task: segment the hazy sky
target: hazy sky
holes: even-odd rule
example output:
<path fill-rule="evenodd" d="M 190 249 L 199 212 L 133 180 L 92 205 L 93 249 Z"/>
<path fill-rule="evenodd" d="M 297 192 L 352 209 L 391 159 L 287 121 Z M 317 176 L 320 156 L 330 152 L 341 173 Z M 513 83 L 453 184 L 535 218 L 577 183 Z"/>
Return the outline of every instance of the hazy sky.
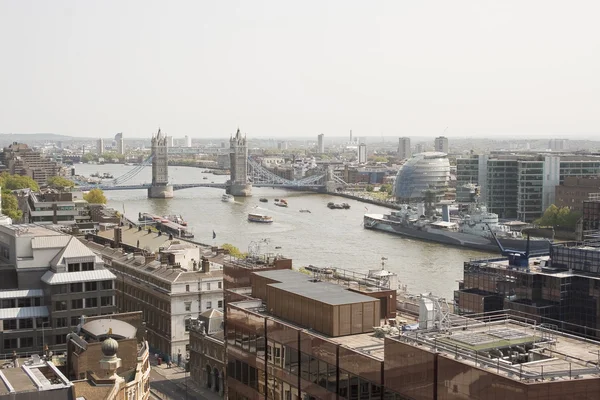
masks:
<path fill-rule="evenodd" d="M 239 127 L 250 136 L 263 137 L 346 135 L 351 128 L 356 136 L 435 136 L 447 129 L 446 136 L 496 136 L 501 134 L 557 137 L 584 136 L 590 138 L 600 130 L 600 1 L 456 1 L 323 1 L 122 1 L 54 1 L 0 0 L 0 133 L 50 132 L 78 136 L 110 136 L 122 131 L 126 137 L 149 136 L 159 126 L 171 136 L 211 137 L 229 135 Z"/>

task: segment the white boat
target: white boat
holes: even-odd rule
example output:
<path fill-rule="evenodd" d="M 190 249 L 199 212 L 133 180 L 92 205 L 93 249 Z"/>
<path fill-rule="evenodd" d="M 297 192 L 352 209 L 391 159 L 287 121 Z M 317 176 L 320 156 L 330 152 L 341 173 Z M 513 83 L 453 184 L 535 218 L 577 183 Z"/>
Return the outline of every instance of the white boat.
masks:
<path fill-rule="evenodd" d="M 267 223 L 272 223 L 274 219 L 270 216 L 262 214 L 253 213 L 249 213 L 248 216 L 248 221 L 252 222 Z"/>
<path fill-rule="evenodd" d="M 229 194 L 223 194 L 221 200 L 221 201 L 226 202 L 234 202 L 235 200 L 234 196 L 233 196 Z"/>
<path fill-rule="evenodd" d="M 275 199 L 274 202 L 275 205 L 281 207 L 288 207 L 288 204 L 286 200 L 284 199 Z"/>

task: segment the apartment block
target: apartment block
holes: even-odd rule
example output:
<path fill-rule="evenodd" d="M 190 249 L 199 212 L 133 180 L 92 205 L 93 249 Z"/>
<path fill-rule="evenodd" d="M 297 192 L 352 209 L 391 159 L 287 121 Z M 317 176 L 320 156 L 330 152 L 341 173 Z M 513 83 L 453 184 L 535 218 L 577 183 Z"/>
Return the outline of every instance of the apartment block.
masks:
<path fill-rule="evenodd" d="M 47 183 L 48 178 L 55 176 L 66 175 L 67 169 L 62 167 L 56 162 L 43 156 L 41 152 L 33 150 L 25 144 L 16 142 L 4 148 L 2 153 L 0 153 L 0 162 L 6 166 L 9 173 L 30 177 L 40 185 L 43 185 Z"/>
<path fill-rule="evenodd" d="M 408 159 L 412 157 L 412 153 L 411 149 L 410 138 L 408 137 L 401 137 L 400 139 L 399 137 L 398 152 L 398 158 L 401 159 Z"/>
<path fill-rule="evenodd" d="M 2 324 L 0 346 L 0 353 L 6 353 L 15 351 L 19 353 L 35 351 L 47 346 L 54 348 L 64 347 L 67 334 L 80 323 L 81 315 L 94 316 L 114 313 L 115 309 L 114 275 L 105 268 L 103 261 L 74 237 L 36 225 L 25 224 L 0 226 L 0 319 Z"/>

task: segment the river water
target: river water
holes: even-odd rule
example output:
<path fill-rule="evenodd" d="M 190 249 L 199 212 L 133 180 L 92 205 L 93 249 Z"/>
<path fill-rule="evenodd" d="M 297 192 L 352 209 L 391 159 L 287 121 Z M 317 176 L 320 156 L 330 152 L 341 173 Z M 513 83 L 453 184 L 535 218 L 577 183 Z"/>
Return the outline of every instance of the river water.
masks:
<path fill-rule="evenodd" d="M 147 212 L 159 215 L 181 214 L 193 231 L 195 241 L 213 245 L 231 244 L 246 252 L 252 242 L 259 243 L 261 253 L 269 252 L 282 254 L 293 259 L 295 269 L 310 264 L 320 267 L 334 267 L 363 272 L 381 267 L 381 257 L 387 257 L 386 268 L 398 274 L 400 283 L 407 286 L 409 292 L 417 294 L 428 292 L 451 299 L 454 290 L 458 288 L 458 280 L 462 279 L 463 262 L 472 258 L 486 258 L 488 254 L 409 239 L 392 234 L 363 229 L 362 219 L 367 207 L 369 212 L 386 213 L 390 209 L 334 196 L 268 188 L 253 188 L 253 196 L 248 198 L 236 198 L 236 203 L 227 203 L 220 201 L 224 190 L 209 188 L 195 188 L 176 191 L 174 199 L 148 199 L 146 190 L 105 191 L 109 206 L 124 212 L 129 219 L 137 220 L 138 212 Z M 168 167 L 171 183 L 225 182 L 229 176 L 204 173 L 202 168 L 180 167 Z M 131 170 L 134 166 L 75 164 L 76 174 L 87 176 L 95 172 L 107 172 L 117 177 Z M 271 225 L 247 222 L 248 212 L 261 212 L 273 216 L 274 221 Z M 126 184 L 151 183 L 151 168 L 147 167 Z M 326 207 L 327 202 L 348 202 L 352 207 L 348 210 L 332 210 Z M 273 203 L 274 198 L 286 198 L 289 208 L 276 207 Z M 261 197 L 268 198 L 268 203 L 258 202 Z M 308 209 L 312 213 L 300 213 L 299 209 Z M 213 241 L 213 230 L 217 236 Z"/>

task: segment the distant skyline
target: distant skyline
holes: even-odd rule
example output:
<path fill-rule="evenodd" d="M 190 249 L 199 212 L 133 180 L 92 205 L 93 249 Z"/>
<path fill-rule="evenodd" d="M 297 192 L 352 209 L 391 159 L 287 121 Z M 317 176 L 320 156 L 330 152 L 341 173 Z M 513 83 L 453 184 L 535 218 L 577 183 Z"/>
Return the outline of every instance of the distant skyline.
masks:
<path fill-rule="evenodd" d="M 352 0 L 288 2 L 255 0 L 251 2 L 160 1 L 0 1 L 0 34 L 2 38 L 0 133 L 52 133 L 80 137 L 110 137 L 121 131 L 126 138 L 147 138 L 159 128 L 173 137 L 213 138 L 228 137 L 238 128 L 255 139 L 315 138 L 320 132 L 331 138 L 347 136 L 351 128 L 355 137 L 387 137 L 528 138 L 595 139 L 600 133 L 600 37 L 597 26 L 600 4 L 593 1 L 451 1 L 412 2 L 390 1 L 365 2 Z"/>

